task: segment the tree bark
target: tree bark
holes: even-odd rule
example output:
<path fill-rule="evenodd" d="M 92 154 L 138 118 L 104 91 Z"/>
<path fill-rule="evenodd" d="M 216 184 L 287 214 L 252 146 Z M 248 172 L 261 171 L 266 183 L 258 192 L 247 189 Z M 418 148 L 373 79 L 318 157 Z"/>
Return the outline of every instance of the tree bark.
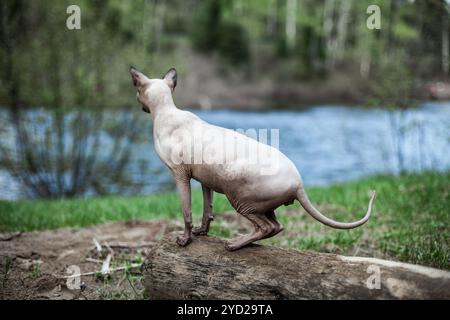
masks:
<path fill-rule="evenodd" d="M 150 299 L 450 299 L 450 272 L 426 267 L 372 258 L 346 257 L 309 251 L 302 251 L 255 244 L 234 252 L 229 252 L 224 249 L 224 240 L 213 237 L 196 237 L 188 247 L 180 247 L 175 244 L 177 233 L 170 233 L 152 249 L 142 267 L 144 274 L 144 283 Z"/>
<path fill-rule="evenodd" d="M 291 50 L 295 45 L 296 41 L 297 21 L 297 0 L 287 0 L 286 5 L 286 26 L 285 24 L 286 39 L 288 46 Z"/>
<path fill-rule="evenodd" d="M 447 8 L 445 5 L 444 8 L 442 26 L 442 52 L 441 56 L 442 62 L 442 71 L 446 76 L 449 72 L 450 63 L 449 58 L 449 52 L 450 48 L 449 43 L 449 13 L 447 12 Z"/>

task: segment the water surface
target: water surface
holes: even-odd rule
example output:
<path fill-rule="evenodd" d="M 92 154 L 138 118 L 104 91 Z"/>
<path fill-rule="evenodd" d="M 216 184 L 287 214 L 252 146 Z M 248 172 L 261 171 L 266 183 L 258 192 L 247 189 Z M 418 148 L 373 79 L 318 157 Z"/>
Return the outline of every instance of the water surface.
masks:
<path fill-rule="evenodd" d="M 372 109 L 338 106 L 319 106 L 300 111 L 284 111 L 250 112 L 227 110 L 193 110 L 198 116 L 210 123 L 233 129 L 279 129 L 280 137 L 280 150 L 292 160 L 300 171 L 306 186 L 321 186 L 355 179 L 379 173 L 397 173 L 401 171 L 446 170 L 450 169 L 450 102 L 444 103 L 427 103 L 417 108 L 404 111 L 390 111 L 383 109 Z M 131 161 L 126 170 L 128 176 L 145 184 L 139 193 L 148 194 L 173 188 L 171 176 L 154 151 L 151 136 L 151 117 L 143 115 L 137 119 L 145 127 L 143 140 L 133 145 Z M 15 199 L 23 196 L 20 185 L 4 170 L 0 170 L 0 197 L 4 199 Z M 102 148 L 106 150 L 115 142 L 111 136 L 104 134 L 101 139 Z M 29 111 L 28 117 L 46 117 L 48 112 L 44 110 Z M 11 135 L 3 132 L 2 139 L 3 143 L 12 141 Z M 111 113 L 107 115 L 113 120 L 124 115 L 120 112 Z M 111 186 L 110 191 L 114 193 L 115 187 Z M 143 162 L 146 167 L 143 171 Z"/>

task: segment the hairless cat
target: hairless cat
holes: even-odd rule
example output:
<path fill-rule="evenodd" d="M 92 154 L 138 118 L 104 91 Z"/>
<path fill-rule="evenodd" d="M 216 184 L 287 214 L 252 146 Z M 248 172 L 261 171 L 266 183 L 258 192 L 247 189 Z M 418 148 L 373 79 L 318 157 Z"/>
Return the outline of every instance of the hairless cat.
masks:
<path fill-rule="evenodd" d="M 275 217 L 275 209 L 282 205 L 291 205 L 296 199 L 313 218 L 326 225 L 338 229 L 351 229 L 362 225 L 369 219 L 376 191 L 372 191 L 366 215 L 359 221 L 348 223 L 339 222 L 325 216 L 312 205 L 304 189 L 301 177 L 294 164 L 283 154 L 278 149 L 258 141 L 238 132 L 206 123 L 193 113 L 178 109 L 174 103 L 172 95 L 177 83 L 177 71 L 172 67 L 162 79 L 151 79 L 131 66 L 130 71 L 133 83 L 137 90 L 137 99 L 142 106 L 143 111 L 151 114 L 153 121 L 153 135 L 155 148 L 158 155 L 173 174 L 180 197 L 185 226 L 184 233 L 177 238 L 177 245 L 184 246 L 191 242 L 192 235 L 207 235 L 213 216 L 212 208 L 213 192 L 225 194 L 234 209 L 254 225 L 254 231 L 250 234 L 237 237 L 226 242 L 226 250 L 237 250 L 255 241 L 272 237 L 284 229 Z M 201 226 L 192 229 L 191 200 L 191 178 L 201 182 L 203 197 L 203 216 Z"/>

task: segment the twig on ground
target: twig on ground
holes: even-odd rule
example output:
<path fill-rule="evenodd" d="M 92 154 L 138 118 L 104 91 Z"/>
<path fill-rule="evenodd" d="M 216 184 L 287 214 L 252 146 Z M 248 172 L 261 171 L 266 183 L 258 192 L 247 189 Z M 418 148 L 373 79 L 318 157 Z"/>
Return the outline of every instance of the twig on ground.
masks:
<path fill-rule="evenodd" d="M 93 241 L 96 248 L 99 253 L 101 253 L 102 249 L 102 247 L 99 242 L 98 242 L 96 238 L 93 238 Z"/>
<path fill-rule="evenodd" d="M 122 242 L 117 242 L 115 243 L 111 243 L 110 242 L 109 247 L 114 248 L 125 248 L 135 249 L 140 248 L 149 247 L 155 244 L 155 242 L 145 242 L 137 244 L 130 244 Z"/>
<path fill-rule="evenodd" d="M 111 254 L 108 254 L 106 258 L 103 262 L 101 270 L 101 273 L 104 275 L 106 275 L 110 273 L 110 264 L 112 256 Z"/>
<path fill-rule="evenodd" d="M 113 254 L 114 256 L 114 251 L 108 243 L 106 241 L 105 245 L 112 256 Z"/>
<path fill-rule="evenodd" d="M 22 234 L 22 232 L 9 232 L 7 233 L 0 233 L 0 241 L 9 241 L 13 239 L 13 238 L 20 237 Z"/>
<path fill-rule="evenodd" d="M 66 276 L 59 275 L 53 274 L 54 277 L 61 279 L 67 279 L 76 277 L 80 276 L 84 276 L 95 275 L 99 273 L 99 271 L 94 271 L 96 272 L 89 272 L 78 274 L 74 274 Z M 109 270 L 111 274 L 112 273 L 119 271 L 126 270 L 126 269 L 137 268 L 141 266 L 141 264 L 139 264 L 135 263 L 137 264 L 132 264 L 128 266 L 124 266 L 116 268 L 112 268 Z"/>

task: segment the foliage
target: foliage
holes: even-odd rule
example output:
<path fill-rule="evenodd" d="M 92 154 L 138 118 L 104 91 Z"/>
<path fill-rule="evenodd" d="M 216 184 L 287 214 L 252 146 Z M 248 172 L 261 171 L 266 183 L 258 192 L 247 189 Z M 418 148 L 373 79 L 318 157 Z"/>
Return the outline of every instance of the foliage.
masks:
<path fill-rule="evenodd" d="M 225 20 L 222 17 L 222 12 L 224 9 L 224 1 L 220 0 L 213 0 L 211 1 L 204 1 L 200 3 L 199 8 L 193 18 L 192 24 L 191 39 L 194 48 L 202 52 L 211 52 L 218 51 L 221 56 L 228 62 L 233 65 L 241 65 L 249 61 L 249 49 L 248 40 L 246 36 L 246 30 L 236 21 L 232 21 L 231 19 Z"/>
<path fill-rule="evenodd" d="M 233 65 L 242 65 L 248 62 L 249 58 L 249 50 L 246 36 L 245 31 L 238 23 L 230 22 L 224 22 L 221 27 L 219 48 L 220 52 L 227 61 Z"/>
<path fill-rule="evenodd" d="M 130 63 L 160 73 L 169 67 L 161 64 L 169 54 L 173 65 L 183 65 L 183 55 L 173 55 L 187 44 L 199 52 L 216 53 L 224 58 L 224 63 L 251 68 L 250 73 L 255 79 L 276 74 L 281 65 L 294 65 L 285 75 L 287 81 L 297 76 L 304 82 L 336 72 L 350 73 L 364 81 L 381 81 L 374 73 L 383 66 L 385 60 L 392 60 L 401 55 L 399 63 L 407 69 L 412 79 L 424 80 L 448 75 L 448 50 L 443 39 L 449 38 L 449 12 L 447 3 L 443 0 L 410 1 L 406 0 L 326 0 L 322 1 L 296 0 L 209 0 L 166 1 L 146 0 L 127 1 L 111 0 L 44 1 L 6 0 L 1 3 L 0 62 L 3 72 L 0 78 L 0 104 L 6 106 L 18 103 L 24 107 L 42 105 L 53 108 L 56 104 L 74 108 L 96 105 L 100 107 L 125 107 L 133 101 L 127 71 Z M 82 14 L 82 30 L 69 31 L 65 26 L 66 9 L 69 4 L 79 4 Z M 374 4 L 381 8 L 381 30 L 371 30 L 366 27 L 367 7 Z M 262 69 L 258 66 L 265 61 L 272 61 Z"/>
<path fill-rule="evenodd" d="M 221 14 L 222 6 L 220 0 L 213 0 L 211 1 L 205 1 L 200 3 L 196 12 L 194 13 L 193 18 L 191 34 L 191 40 L 194 48 L 205 52 L 212 51 L 217 48 L 220 42 L 220 36 Z"/>

